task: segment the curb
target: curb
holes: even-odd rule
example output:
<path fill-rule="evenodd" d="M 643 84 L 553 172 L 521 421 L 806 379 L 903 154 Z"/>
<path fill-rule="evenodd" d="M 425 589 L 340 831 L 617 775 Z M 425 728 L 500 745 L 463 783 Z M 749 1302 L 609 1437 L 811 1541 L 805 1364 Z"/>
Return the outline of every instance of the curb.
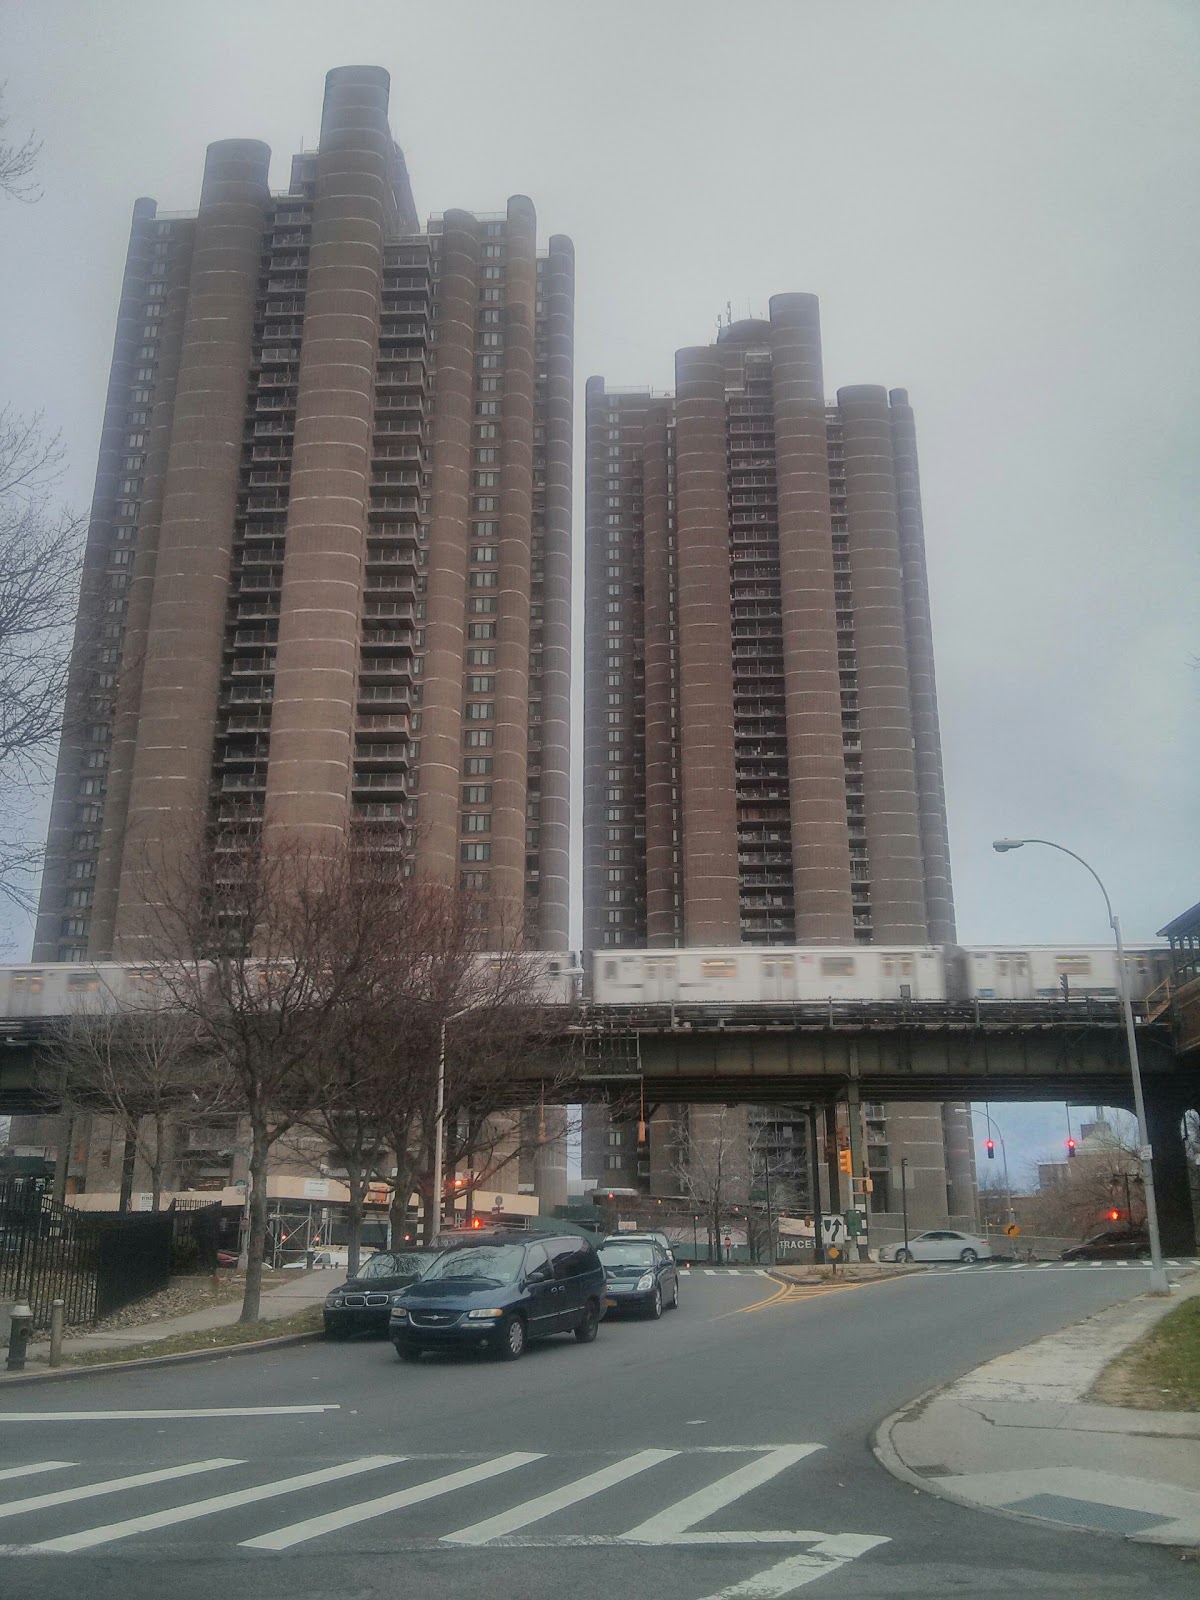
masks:
<path fill-rule="evenodd" d="M 0 1393 L 6 1387 L 72 1380 L 93 1376 L 143 1370 L 215 1359 L 227 1356 L 256 1353 L 323 1340 L 323 1331 L 318 1331 L 289 1335 L 202 1350 L 175 1353 L 158 1357 L 48 1369 L 44 1371 L 0 1375 Z"/>
<path fill-rule="evenodd" d="M 1096 1536 L 1124 1542 L 1149 1545 L 1160 1549 L 1187 1552 L 1196 1551 L 1200 1546 L 1185 1544 L 1168 1545 L 1140 1534 L 1121 1533 L 1097 1527 L 1041 1517 L 1012 1508 L 989 1505 L 933 1482 L 907 1466 L 892 1440 L 892 1430 L 913 1412 L 922 1409 L 960 1380 L 954 1379 L 918 1395 L 882 1421 L 871 1438 L 871 1449 L 878 1463 L 897 1480 L 925 1494 L 970 1510 L 1045 1529 Z"/>

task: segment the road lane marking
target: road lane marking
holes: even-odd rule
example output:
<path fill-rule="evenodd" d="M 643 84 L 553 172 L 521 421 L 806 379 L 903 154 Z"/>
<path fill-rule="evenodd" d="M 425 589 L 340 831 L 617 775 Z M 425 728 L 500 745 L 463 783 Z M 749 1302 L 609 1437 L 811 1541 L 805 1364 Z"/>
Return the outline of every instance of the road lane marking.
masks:
<path fill-rule="evenodd" d="M 543 1453 L 513 1452 L 470 1468 L 365 1502 L 279 1528 L 267 1534 L 240 1542 L 243 1548 L 282 1550 L 318 1536 L 473 1485 L 543 1458 Z"/>
<path fill-rule="evenodd" d="M 507 1511 L 443 1537 L 442 1543 L 465 1545 L 480 1545 L 516 1531 L 601 1492 L 679 1454 L 675 1449 L 648 1449 L 534 1499 L 522 1503 Z"/>
<path fill-rule="evenodd" d="M 173 1508 L 136 1517 L 20 1548 L 23 1553 L 70 1553 L 108 1543 L 140 1533 L 193 1520 L 219 1512 L 339 1480 L 400 1462 L 404 1457 L 382 1455 L 357 1459 L 331 1468 L 322 1469 Z"/>
<path fill-rule="evenodd" d="M 823 1448 L 820 1444 L 806 1443 L 777 1449 L 675 1503 L 628 1532 L 624 1537 L 632 1541 L 652 1543 L 671 1542 L 698 1523 L 769 1481 L 797 1462 Z"/>
<path fill-rule="evenodd" d="M 307 1405 L 213 1408 L 36 1412 L 0 1412 L 0 1423 L 71 1422 L 130 1420 L 158 1420 L 224 1418 L 242 1418 L 264 1416 L 310 1415 L 339 1410 L 341 1405 L 312 1404 Z"/>
<path fill-rule="evenodd" d="M 47 1461 L 0 1469 L 0 1481 L 35 1475 L 58 1469 L 76 1465 L 76 1463 L 63 1461 Z"/>
<path fill-rule="evenodd" d="M 121 1478 L 110 1479 L 66 1490 L 32 1496 L 20 1500 L 0 1503 L 0 1518 L 75 1502 L 244 1464 L 240 1458 L 214 1458 L 169 1468 L 148 1471 Z"/>
<path fill-rule="evenodd" d="M 707 1596 L 703 1600 L 778 1600 L 813 1582 L 888 1540 L 878 1536 L 839 1535 L 828 1538 L 808 1552 L 794 1555 L 754 1576 Z"/>

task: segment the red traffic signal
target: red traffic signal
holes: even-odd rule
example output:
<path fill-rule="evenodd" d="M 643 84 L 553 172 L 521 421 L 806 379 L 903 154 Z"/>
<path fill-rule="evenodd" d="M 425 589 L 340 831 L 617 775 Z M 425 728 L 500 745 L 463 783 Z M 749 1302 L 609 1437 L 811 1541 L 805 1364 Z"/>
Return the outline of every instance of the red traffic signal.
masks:
<path fill-rule="evenodd" d="M 1076 1141 L 1072 1138 L 1067 1138 L 1066 1145 L 1067 1154 L 1069 1158 L 1074 1157 L 1076 1153 Z"/>
<path fill-rule="evenodd" d="M 1120 1220 L 1121 1214 L 1117 1208 L 1111 1208 L 1108 1212 L 1108 1220 L 1115 1222 Z"/>
<path fill-rule="evenodd" d="M 987 1159 L 991 1160 L 995 1160 L 995 1149 L 994 1140 L 989 1137 L 986 1141 L 986 1151 Z"/>

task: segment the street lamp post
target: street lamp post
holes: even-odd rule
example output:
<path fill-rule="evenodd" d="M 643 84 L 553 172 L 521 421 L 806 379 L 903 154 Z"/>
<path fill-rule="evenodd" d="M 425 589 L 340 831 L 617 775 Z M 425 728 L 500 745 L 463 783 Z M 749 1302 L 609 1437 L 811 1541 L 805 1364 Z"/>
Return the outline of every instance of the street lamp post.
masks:
<path fill-rule="evenodd" d="M 973 1114 L 984 1115 L 986 1121 L 990 1130 L 994 1132 L 1001 1145 L 1004 1183 L 1005 1204 L 1010 1224 L 1015 1220 L 1012 1203 L 1007 1162 L 1006 1146 L 1002 1133 L 987 1111 L 979 1111 L 977 1107 L 972 1107 Z"/>
<path fill-rule="evenodd" d="M 443 1203 L 444 1127 L 446 1084 L 446 1026 L 462 1017 L 471 1008 L 465 1007 L 441 1019 L 439 1033 L 439 1055 L 437 1076 L 431 1205 L 434 1223 L 434 1236 L 440 1231 L 442 1224 Z"/>
<path fill-rule="evenodd" d="M 1001 854 L 1032 843 L 1060 851 L 1075 860 L 1087 870 L 1096 882 L 1103 896 L 1116 947 L 1116 983 L 1118 999 L 1123 1013 L 1139 1138 L 1139 1158 L 1141 1162 L 1151 1255 L 1149 1292 L 1158 1295 L 1169 1295 L 1169 1286 L 1163 1261 L 1153 1180 L 1153 1163 L 1146 1119 L 1135 1026 L 1126 976 L 1123 945 L 1119 919 L 1115 916 L 1107 890 L 1099 876 L 1086 860 L 1067 848 L 1052 841 L 1037 838 L 1019 839 L 994 840 L 993 848 Z"/>
<path fill-rule="evenodd" d="M 906 1180 L 908 1157 L 901 1157 L 901 1188 L 903 1232 L 903 1245 L 906 1259 L 908 1258 L 909 1244 L 909 1239 L 907 1209 L 907 1185 Z"/>

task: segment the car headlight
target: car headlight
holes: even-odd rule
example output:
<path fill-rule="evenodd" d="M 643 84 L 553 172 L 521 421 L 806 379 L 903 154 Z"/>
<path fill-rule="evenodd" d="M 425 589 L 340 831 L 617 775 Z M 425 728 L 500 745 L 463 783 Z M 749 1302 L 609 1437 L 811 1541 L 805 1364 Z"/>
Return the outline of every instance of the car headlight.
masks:
<path fill-rule="evenodd" d="M 400 1306 L 393 1302 L 390 1318 L 391 1321 L 408 1321 L 408 1311 L 402 1306 Z"/>
<path fill-rule="evenodd" d="M 637 1292 L 642 1292 L 650 1290 L 654 1284 L 654 1274 L 651 1272 L 645 1272 L 639 1279 L 636 1286 Z"/>
<path fill-rule="evenodd" d="M 337 1308 L 344 1305 L 344 1299 L 342 1295 L 338 1293 L 330 1293 L 326 1298 L 324 1304 L 326 1308 Z"/>
<path fill-rule="evenodd" d="M 504 1310 L 497 1308 L 488 1308 L 484 1309 L 472 1309 L 467 1314 L 468 1320 L 495 1320 L 504 1316 Z"/>

